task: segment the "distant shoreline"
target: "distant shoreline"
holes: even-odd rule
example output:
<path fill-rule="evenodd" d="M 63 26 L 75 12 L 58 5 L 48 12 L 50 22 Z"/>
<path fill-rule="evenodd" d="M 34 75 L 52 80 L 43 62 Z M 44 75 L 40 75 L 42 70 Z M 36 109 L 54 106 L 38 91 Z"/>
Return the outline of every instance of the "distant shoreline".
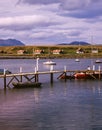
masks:
<path fill-rule="evenodd" d="M 7 47 L 0 47 L 0 59 L 36 59 L 38 57 L 41 59 L 60 59 L 65 58 L 63 59 L 68 58 L 102 58 L 102 46 L 79 46 L 81 47 L 77 46 L 73 45 L 74 46 L 68 45 L 70 46 L 15 46 L 9 47 L 11 46 Z M 54 51 L 61 51 L 61 52 L 57 54 L 52 52 Z M 79 50 L 81 49 L 82 52 L 83 50 L 83 53 L 81 53 L 80 50 L 78 54 L 77 51 Z M 38 51 L 42 51 L 44 52 L 37 53 L 35 52 Z M 92 52 L 92 50 L 97 50 L 97 52 Z M 21 53 L 17 53 L 20 51 L 21 51 Z"/>
<path fill-rule="evenodd" d="M 79 59 L 92 58 L 102 58 L 102 56 L 97 56 L 99 57 L 95 56 L 87 56 L 85 55 L 76 57 L 78 56 L 74 55 L 76 56 L 68 55 L 61 55 L 57 56 L 59 55 L 55 56 L 48 56 L 50 57 L 46 56 L 39 56 L 41 55 L 37 56 L 39 55 L 35 56 L 26 56 L 22 55 L 24 56 L 0 56 L 0 59 L 35 59 L 39 57 L 41 59 L 74 59 L 78 58 Z"/>

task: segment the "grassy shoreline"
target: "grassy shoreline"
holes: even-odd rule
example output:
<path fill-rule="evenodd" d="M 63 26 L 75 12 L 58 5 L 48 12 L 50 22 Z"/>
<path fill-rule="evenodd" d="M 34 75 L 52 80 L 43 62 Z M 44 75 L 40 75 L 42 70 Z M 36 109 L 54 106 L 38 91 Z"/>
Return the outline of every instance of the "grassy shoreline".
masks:
<path fill-rule="evenodd" d="M 51 59 L 58 58 L 102 58 L 102 48 L 101 44 L 99 47 L 98 45 L 96 46 L 91 45 L 87 46 L 79 46 L 71 45 L 67 45 L 65 46 L 14 46 L 4 47 L 0 47 L 0 59 L 34 59 L 38 57 L 42 59 L 51 58 Z M 56 49 L 61 50 L 63 50 L 63 53 L 61 54 L 52 54 L 53 49 L 54 50 L 58 50 Z M 82 54 L 77 54 L 76 51 L 78 48 L 82 48 L 84 51 L 84 53 Z M 42 54 L 34 54 L 35 49 L 36 50 L 44 50 L 44 53 Z M 18 52 L 19 50 L 23 50 L 27 53 L 21 54 L 17 54 L 17 50 Z M 93 53 L 92 55 L 92 49 L 97 49 L 98 51 L 98 53 Z"/>
<path fill-rule="evenodd" d="M 80 58 L 78 59 L 84 58 L 82 59 L 89 58 L 102 58 L 102 55 L 97 56 L 97 55 L 84 54 L 80 55 L 69 55 L 65 54 L 67 55 L 63 54 L 61 55 L 48 55 L 50 56 L 46 55 L 33 55 L 35 56 L 29 55 L 18 55 L 20 56 L 16 55 L 17 56 L 13 55 L 12 56 L 10 55 L 5 55 L 1 56 L 0 54 L 0 59 L 36 59 L 38 57 L 41 59 L 71 59 Z"/>

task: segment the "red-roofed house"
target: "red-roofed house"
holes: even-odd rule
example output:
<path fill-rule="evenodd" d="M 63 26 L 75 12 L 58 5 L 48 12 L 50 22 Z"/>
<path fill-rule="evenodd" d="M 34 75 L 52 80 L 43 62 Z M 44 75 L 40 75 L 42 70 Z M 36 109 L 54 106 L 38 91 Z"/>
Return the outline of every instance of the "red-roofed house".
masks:
<path fill-rule="evenodd" d="M 44 53 L 44 50 L 40 50 L 38 49 L 34 51 L 34 54 L 40 54 Z"/>
<path fill-rule="evenodd" d="M 59 54 L 63 53 L 63 50 L 57 49 L 55 50 L 53 50 L 52 53 L 55 54 Z"/>

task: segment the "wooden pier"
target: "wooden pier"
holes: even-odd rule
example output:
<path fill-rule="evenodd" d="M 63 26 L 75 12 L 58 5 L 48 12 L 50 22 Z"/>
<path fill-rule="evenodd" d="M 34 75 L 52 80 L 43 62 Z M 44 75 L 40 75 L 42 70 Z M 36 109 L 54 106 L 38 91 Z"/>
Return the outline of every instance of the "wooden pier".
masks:
<path fill-rule="evenodd" d="M 7 74 L 0 75 L 0 79 L 1 77 L 4 81 L 4 89 L 7 89 L 5 88 L 10 87 L 10 84 L 14 81 L 19 82 L 23 82 L 24 79 L 28 81 L 31 81 L 31 83 L 33 79 L 33 82 L 39 82 L 39 76 L 42 75 L 49 74 L 50 76 L 50 82 L 53 83 L 53 74 L 58 73 L 63 73 L 63 71 L 47 71 L 45 72 L 36 72 L 28 73 L 30 72 L 26 73 L 21 73 Z M 11 80 L 7 81 L 8 77 L 10 79 Z"/>
<path fill-rule="evenodd" d="M 66 78 L 68 73 L 69 76 L 72 76 L 73 74 L 81 72 L 90 74 L 93 78 L 94 79 L 96 79 L 93 74 L 96 73 L 98 74 L 98 79 L 102 79 L 102 71 L 98 70 L 97 71 L 95 70 L 89 70 L 91 71 L 85 70 L 67 70 L 65 69 L 61 71 L 53 71 L 55 70 L 41 72 L 37 71 L 38 72 L 26 73 L 21 73 L 23 72 L 12 74 L 6 74 L 0 75 L 0 78 L 2 78 L 4 82 L 4 89 L 8 88 L 6 87 L 11 87 L 9 86 L 13 83 L 12 82 L 16 81 L 17 82 L 23 82 L 24 79 L 28 81 L 31 81 L 31 83 L 33 79 L 33 82 L 39 82 L 39 77 L 40 75 L 44 75 L 48 74 L 50 77 L 50 83 L 52 84 L 54 80 L 54 74 L 59 74 L 59 76 L 63 75 L 64 73 L 65 77 L 64 79 L 66 82 L 67 78 Z M 9 82 L 8 80 L 9 78 Z"/>

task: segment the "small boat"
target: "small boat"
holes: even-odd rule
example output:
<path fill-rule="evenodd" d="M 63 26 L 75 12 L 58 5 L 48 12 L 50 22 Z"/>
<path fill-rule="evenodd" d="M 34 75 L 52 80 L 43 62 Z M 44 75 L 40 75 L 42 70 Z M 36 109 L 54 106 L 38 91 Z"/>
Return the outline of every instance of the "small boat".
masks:
<path fill-rule="evenodd" d="M 102 63 L 102 60 L 101 62 L 98 58 L 95 62 L 96 63 Z"/>
<path fill-rule="evenodd" d="M 44 65 L 56 65 L 56 62 L 54 62 L 50 60 L 50 61 L 43 62 Z"/>
<path fill-rule="evenodd" d="M 93 73 L 89 72 L 85 72 L 87 73 L 82 72 L 78 72 L 80 73 L 77 73 L 73 76 L 75 76 L 75 79 L 100 79 L 101 76 L 102 78 L 102 73 L 98 72 L 91 72 Z"/>
<path fill-rule="evenodd" d="M 65 75 L 65 73 L 63 73 L 56 79 L 71 79 L 69 80 L 74 79 L 80 79 L 78 80 L 83 79 L 100 79 L 101 78 L 102 80 L 102 73 L 95 71 L 97 72 L 93 71 L 95 72 L 91 72 L 89 69 L 89 71 L 83 72 L 78 72 L 72 75 Z"/>
<path fill-rule="evenodd" d="M 0 75 L 3 75 L 4 73 L 5 70 L 5 74 L 11 74 L 11 71 L 2 69 L 0 69 Z"/>
<path fill-rule="evenodd" d="M 74 77 L 77 79 L 85 79 L 86 77 L 86 73 L 82 72 L 77 72 L 79 73 L 74 74 Z"/>
<path fill-rule="evenodd" d="M 13 88 L 37 88 L 41 87 L 41 83 L 37 82 L 14 82 L 11 84 L 15 87 Z"/>
<path fill-rule="evenodd" d="M 75 62 L 80 62 L 80 60 L 79 59 L 75 59 Z"/>

